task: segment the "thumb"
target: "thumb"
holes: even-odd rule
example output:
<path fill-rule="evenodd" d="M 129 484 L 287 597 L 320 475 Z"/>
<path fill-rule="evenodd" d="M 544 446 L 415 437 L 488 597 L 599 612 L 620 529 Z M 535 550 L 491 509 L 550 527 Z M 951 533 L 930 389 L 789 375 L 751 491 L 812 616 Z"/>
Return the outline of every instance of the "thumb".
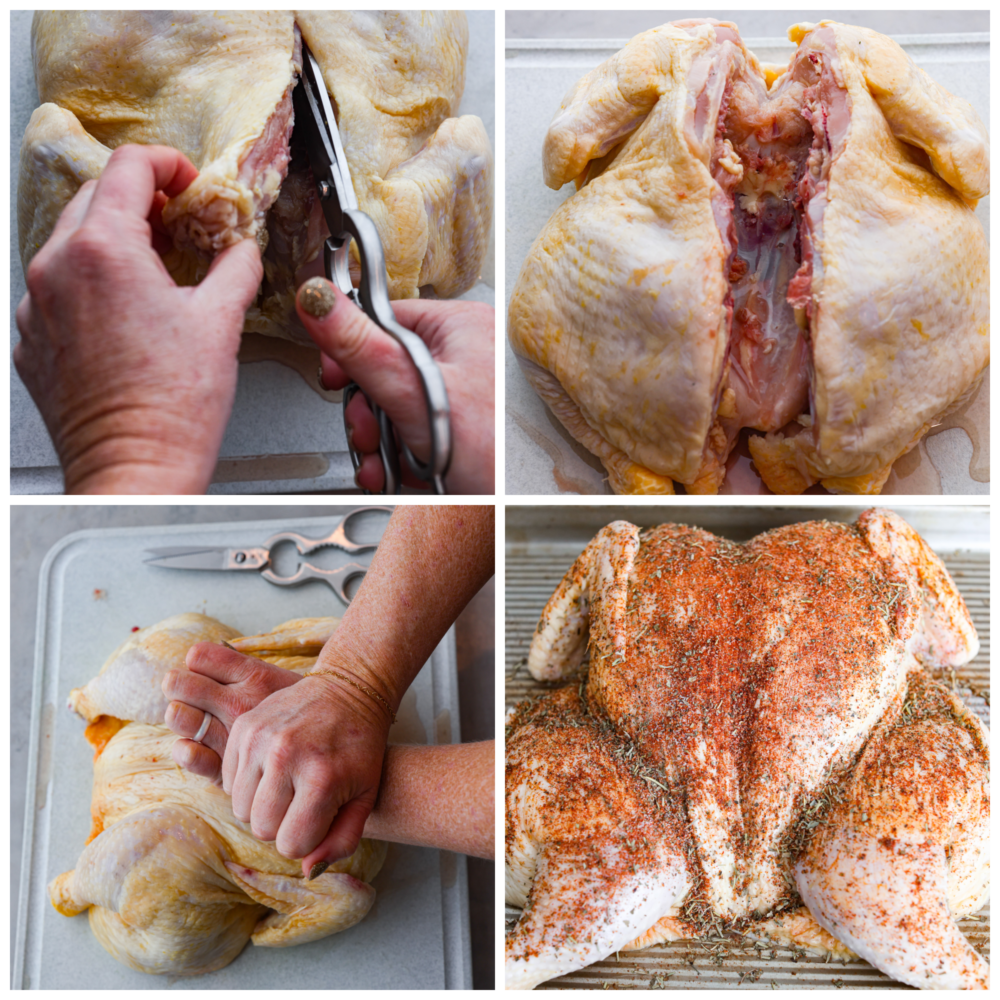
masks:
<path fill-rule="evenodd" d="M 405 350 L 330 282 L 323 278 L 313 278 L 303 284 L 297 293 L 296 304 L 299 316 L 313 340 L 349 379 L 357 383 L 373 401 L 386 412 L 408 440 L 426 433 L 426 409 L 417 373 Z M 408 428 L 416 434 L 407 435 Z"/>
<path fill-rule="evenodd" d="M 258 246 L 255 240 L 247 238 L 226 249 L 214 258 L 210 265 L 208 274 L 198 286 L 199 295 L 210 296 L 216 309 L 222 304 L 236 307 L 242 315 L 255 298 L 264 275 Z"/>
<path fill-rule="evenodd" d="M 330 863 L 350 856 L 357 848 L 363 832 L 365 823 L 374 803 L 368 799 L 359 797 L 348 803 L 339 810 L 325 838 L 302 862 L 303 874 L 309 879 L 312 869 L 319 863 L 325 862 Z"/>

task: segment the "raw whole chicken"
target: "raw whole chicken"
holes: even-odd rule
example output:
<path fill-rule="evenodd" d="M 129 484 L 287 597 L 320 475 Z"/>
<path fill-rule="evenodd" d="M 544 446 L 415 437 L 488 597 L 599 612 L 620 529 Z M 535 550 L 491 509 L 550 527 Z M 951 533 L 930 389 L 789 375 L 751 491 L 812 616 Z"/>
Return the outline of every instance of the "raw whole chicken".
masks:
<path fill-rule="evenodd" d="M 198 614 L 181 614 L 138 632 L 110 656 L 98 677 L 70 694 L 70 706 L 88 721 L 87 737 L 96 747 L 90 837 L 75 869 L 58 876 L 49 885 L 50 900 L 59 912 L 70 917 L 88 909 L 92 931 L 112 957 L 141 972 L 189 976 L 216 970 L 232 962 L 250 939 L 258 946 L 282 947 L 314 941 L 350 927 L 364 918 L 374 901 L 375 891 L 369 884 L 385 860 L 386 844 L 363 839 L 353 856 L 331 865 L 326 873 L 306 883 L 299 863 L 280 856 L 272 843 L 261 842 L 233 815 L 230 798 L 217 784 L 176 767 L 170 750 L 177 737 L 163 725 L 167 702 L 161 691 L 162 678 L 169 669 L 185 669 L 186 650 L 199 641 L 227 641 L 241 652 L 302 674 L 311 667 L 337 624 L 337 619 L 304 619 L 287 622 L 267 634 L 245 637 L 214 619 Z"/>
<path fill-rule="evenodd" d="M 557 681 L 573 673 L 589 650 L 587 678 L 519 706 L 508 728 L 506 747 L 506 898 L 524 911 L 506 942 L 506 986 L 526 989 L 622 950 L 728 931 L 845 957 L 857 954 L 896 980 L 923 988 L 989 988 L 989 966 L 960 933 L 955 921 L 980 909 L 989 897 L 988 731 L 949 689 L 931 679 L 931 669 L 960 667 L 976 654 L 979 642 L 962 599 L 943 565 L 913 529 L 892 512 L 871 509 L 852 526 L 827 522 L 797 523 L 737 544 L 679 524 L 643 530 L 620 520 L 601 530 L 570 569 L 544 610 L 530 648 L 528 669 L 538 680 Z"/>
<path fill-rule="evenodd" d="M 513 292 L 509 312 L 509 339 L 529 382 L 574 437 L 602 460 L 616 493 L 672 493 L 675 480 L 690 493 L 717 493 L 741 428 L 763 431 L 748 438 L 753 460 L 766 486 L 776 493 L 800 493 L 818 482 L 833 492 L 878 494 L 894 462 L 976 386 L 989 361 L 988 245 L 973 208 L 989 189 L 988 135 L 971 106 L 940 88 L 892 40 L 875 32 L 830 21 L 793 26 L 788 35 L 799 46 L 787 67 L 760 66 L 732 24 L 706 19 L 671 23 L 639 35 L 569 91 L 543 143 L 545 180 L 554 189 L 574 180 L 579 190 L 554 213 L 528 254 Z"/>
<path fill-rule="evenodd" d="M 190 285 L 204 277 L 213 254 L 245 237 L 255 237 L 264 252 L 265 279 L 257 303 L 248 311 L 245 330 L 308 340 L 294 313 L 294 293 L 305 276 L 316 272 L 327 231 L 305 152 L 295 140 L 292 95 L 301 67 L 301 46 L 304 39 L 322 69 L 333 103 L 360 208 L 373 217 L 383 242 L 392 298 L 416 297 L 424 287 L 443 297 L 461 294 L 478 280 L 492 221 L 492 151 L 481 120 L 474 116 L 454 117 L 464 89 L 468 28 L 462 12 L 233 11 L 213 12 L 168 11 L 138 12 L 37 12 L 31 29 L 36 82 L 41 105 L 33 114 L 22 143 L 18 201 L 20 248 L 24 269 L 49 236 L 64 206 L 87 179 L 99 176 L 114 148 L 128 142 L 165 144 L 181 150 L 199 170 L 197 181 L 165 207 L 162 217 L 175 242 L 164 263 L 177 282 Z"/>

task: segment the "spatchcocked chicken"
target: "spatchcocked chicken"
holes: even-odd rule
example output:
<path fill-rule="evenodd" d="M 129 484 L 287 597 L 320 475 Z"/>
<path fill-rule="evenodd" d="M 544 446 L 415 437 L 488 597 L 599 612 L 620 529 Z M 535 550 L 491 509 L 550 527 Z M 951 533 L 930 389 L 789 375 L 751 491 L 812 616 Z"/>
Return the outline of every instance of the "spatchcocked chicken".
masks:
<path fill-rule="evenodd" d="M 788 36 L 799 46 L 787 67 L 760 66 L 731 24 L 708 19 L 676 22 L 641 34 L 569 90 L 543 143 L 545 180 L 554 189 L 574 180 L 579 190 L 556 211 L 529 252 L 511 297 L 508 336 L 528 380 L 573 437 L 602 459 L 616 493 L 672 493 L 677 480 L 691 493 L 717 493 L 741 428 L 752 428 L 749 449 L 765 485 L 776 493 L 798 493 L 818 482 L 834 492 L 879 493 L 895 462 L 977 384 L 989 361 L 988 246 L 973 209 L 989 189 L 988 134 L 970 105 L 941 89 L 889 37 L 829 21 L 794 26 Z"/>
<path fill-rule="evenodd" d="M 125 143 L 161 144 L 180 149 L 200 171 L 197 181 L 166 205 L 162 216 L 175 244 L 163 261 L 177 282 L 191 285 L 203 277 L 214 254 L 243 238 L 255 237 L 264 252 L 265 279 L 257 302 L 247 313 L 245 330 L 285 337 L 307 337 L 294 313 L 294 292 L 305 276 L 315 273 L 328 232 L 304 149 L 295 141 L 292 93 L 300 72 L 303 39 L 317 59 L 331 95 L 360 208 L 373 217 L 383 242 L 392 298 L 416 297 L 423 287 L 447 297 L 466 291 L 479 277 L 492 221 L 492 151 L 481 120 L 473 115 L 454 118 L 464 89 L 468 28 L 462 12 L 233 11 L 71 12 L 37 12 L 31 29 L 36 82 L 41 105 L 32 116 L 22 144 L 18 204 L 20 247 L 24 269 L 51 233 L 61 211 L 84 182 L 100 175 L 113 149 Z"/>
<path fill-rule="evenodd" d="M 96 678 L 70 695 L 69 706 L 88 721 L 87 737 L 95 747 L 91 834 L 75 869 L 58 876 L 49 885 L 50 900 L 59 912 L 70 917 L 88 909 L 92 931 L 112 957 L 141 972 L 191 976 L 221 968 L 235 959 L 250 939 L 258 946 L 283 947 L 317 940 L 359 923 L 373 904 L 376 891 L 369 885 L 385 859 L 385 844 L 363 839 L 355 853 L 308 882 L 302 878 L 300 863 L 280 856 L 272 843 L 261 842 L 232 813 L 231 800 L 217 784 L 176 767 L 170 748 L 178 738 L 163 725 L 167 703 L 160 686 L 167 670 L 184 669 L 187 650 L 198 641 L 227 641 L 241 652 L 302 674 L 310 668 L 338 623 L 336 619 L 304 619 L 287 622 L 267 634 L 245 637 L 214 619 L 198 614 L 181 614 L 136 633 L 109 658 Z"/>
<path fill-rule="evenodd" d="M 843 956 L 858 955 L 899 981 L 923 988 L 988 988 L 989 966 L 960 933 L 955 921 L 982 908 L 989 895 L 988 733 L 951 690 L 931 679 L 931 669 L 963 665 L 976 654 L 979 643 L 964 603 L 943 565 L 913 529 L 891 511 L 871 510 L 853 526 L 818 521 L 782 527 L 740 545 L 679 524 L 643 530 L 623 521 L 606 526 L 589 544 L 549 600 L 532 641 L 527 667 L 537 680 L 555 681 L 573 673 L 590 650 L 587 678 L 519 706 L 508 728 L 506 747 L 506 897 L 524 912 L 506 941 L 506 986 L 525 989 L 628 948 L 728 931 Z"/>

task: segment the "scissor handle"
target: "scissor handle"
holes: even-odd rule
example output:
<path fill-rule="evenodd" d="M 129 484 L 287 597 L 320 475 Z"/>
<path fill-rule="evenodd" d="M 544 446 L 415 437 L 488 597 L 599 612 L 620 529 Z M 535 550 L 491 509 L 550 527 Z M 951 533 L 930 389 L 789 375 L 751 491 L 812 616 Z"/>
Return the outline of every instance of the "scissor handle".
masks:
<path fill-rule="evenodd" d="M 300 554 L 305 555 L 324 547 L 333 546 L 352 554 L 376 548 L 378 543 L 355 543 L 347 537 L 348 524 L 359 515 L 370 512 L 383 512 L 391 514 L 392 508 L 384 506 L 367 506 L 356 508 L 345 515 L 334 530 L 327 536 L 317 539 L 310 539 L 295 531 L 281 532 L 271 537 L 265 544 L 267 550 L 282 542 L 293 542 Z"/>
<path fill-rule="evenodd" d="M 343 413 L 346 434 L 350 426 L 347 414 L 348 407 L 355 394 L 360 391 L 365 398 L 378 424 L 379 430 L 379 450 L 384 472 L 384 482 L 381 494 L 400 494 L 402 483 L 394 428 L 388 417 L 356 383 L 350 383 L 343 391 Z M 348 435 L 348 450 L 355 473 L 361 468 L 363 453 L 354 447 L 350 435 Z M 365 495 L 371 495 L 371 491 L 363 488 Z"/>
<path fill-rule="evenodd" d="M 358 577 L 364 577 L 368 567 L 353 563 L 332 570 L 328 570 L 305 563 L 301 563 L 295 573 L 289 577 L 281 577 L 268 567 L 260 575 L 271 583 L 281 586 L 295 586 L 311 580 L 319 580 L 328 584 L 347 606 L 351 601 L 345 590 L 346 584 Z"/>
<path fill-rule="evenodd" d="M 417 371 L 426 404 L 429 426 L 430 454 L 427 463 L 420 462 L 400 436 L 387 433 L 393 426 L 386 416 L 376 414 L 380 428 L 380 451 L 386 471 L 386 484 L 382 493 L 394 492 L 389 487 L 390 479 L 395 478 L 395 491 L 399 492 L 402 483 L 385 456 L 397 443 L 414 475 L 432 486 L 438 495 L 446 492 L 443 481 L 450 463 L 451 449 L 450 405 L 442 373 L 422 340 L 397 322 L 388 293 L 388 282 L 381 240 L 372 218 L 357 209 L 351 208 L 342 212 L 343 232 L 331 235 L 325 245 L 325 260 L 328 277 L 351 297 L 367 316 L 402 346 Z M 361 268 L 360 288 L 354 290 L 350 282 L 348 253 L 352 237 L 358 246 Z M 360 454 L 349 444 L 352 462 L 357 471 L 360 461 Z"/>

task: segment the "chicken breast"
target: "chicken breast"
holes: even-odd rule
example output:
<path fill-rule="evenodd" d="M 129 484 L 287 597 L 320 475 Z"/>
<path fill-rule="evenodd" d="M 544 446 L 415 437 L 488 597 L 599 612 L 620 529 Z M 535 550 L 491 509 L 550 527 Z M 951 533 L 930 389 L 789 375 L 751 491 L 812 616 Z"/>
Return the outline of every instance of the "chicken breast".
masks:
<path fill-rule="evenodd" d="M 424 286 L 443 296 L 459 295 L 478 280 L 492 224 L 492 152 L 481 121 L 472 115 L 454 119 L 464 88 L 467 24 L 460 12 L 251 11 L 247 12 L 79 12 L 37 12 L 31 31 L 40 106 L 33 115 L 22 143 L 18 203 L 20 250 L 24 268 L 49 235 L 63 207 L 85 180 L 99 176 L 112 150 L 123 143 L 158 143 L 180 149 L 200 171 L 196 182 L 165 206 L 163 217 L 175 245 L 164 261 L 176 281 L 192 285 L 204 276 L 213 255 L 243 238 L 256 238 L 265 254 L 265 281 L 258 301 L 248 312 L 246 329 L 278 336 L 306 337 L 294 314 L 294 293 L 328 236 L 304 149 L 294 142 L 292 92 L 300 71 L 303 38 L 317 58 L 332 96 L 360 208 L 372 216 L 383 240 L 392 298 L 416 297 Z"/>
<path fill-rule="evenodd" d="M 677 22 L 643 33 L 569 91 L 546 136 L 543 155 L 546 184 L 555 189 L 572 180 L 580 189 L 555 212 L 526 257 L 510 300 L 510 342 L 530 383 L 573 436 L 601 459 L 616 493 L 672 492 L 675 480 L 694 493 L 716 493 L 741 429 L 754 428 L 749 447 L 765 484 L 777 493 L 798 493 L 818 482 L 834 492 L 878 493 L 894 462 L 974 388 L 989 361 L 988 244 L 972 209 L 988 191 L 988 137 L 972 107 L 939 88 L 890 38 L 830 21 L 793 26 L 788 35 L 799 47 L 785 71 L 765 73 L 732 24 L 707 19 Z"/>
<path fill-rule="evenodd" d="M 354 854 L 330 866 L 326 873 L 306 882 L 299 862 L 279 856 L 273 843 L 260 842 L 232 812 L 231 799 L 217 784 L 176 767 L 170 752 L 177 737 L 163 724 L 167 703 L 159 687 L 167 670 L 184 670 L 187 650 L 196 642 L 225 640 L 244 653 L 300 673 L 310 669 L 338 623 L 336 619 L 303 619 L 286 622 L 267 634 L 243 637 L 217 620 L 198 614 L 176 615 L 137 633 L 115 651 L 92 682 L 71 692 L 69 706 L 90 722 L 86 735 L 95 748 L 91 834 L 75 868 L 56 877 L 49 885 L 50 902 L 67 917 L 88 911 L 92 932 L 111 955 L 127 966 L 146 973 L 192 976 L 219 969 L 233 961 L 251 939 L 256 946 L 283 947 L 317 940 L 357 924 L 374 903 L 375 891 L 369 884 L 385 861 L 386 844 L 363 839 Z"/>
<path fill-rule="evenodd" d="M 506 986 L 525 989 L 628 948 L 731 931 L 840 956 L 860 955 L 898 981 L 925 988 L 988 988 L 990 967 L 957 930 L 956 920 L 983 907 L 989 892 L 988 733 L 976 717 L 948 690 L 931 679 L 931 670 L 961 666 L 977 653 L 979 642 L 964 604 L 940 560 L 902 519 L 887 510 L 864 512 L 854 526 L 815 521 L 778 528 L 741 545 L 680 524 L 642 530 L 622 520 L 603 529 L 585 549 L 546 605 L 530 647 L 528 669 L 537 680 L 569 679 L 589 651 L 589 669 L 583 679 L 519 706 L 508 725 L 506 747 L 506 897 L 524 912 L 507 939 Z"/>

